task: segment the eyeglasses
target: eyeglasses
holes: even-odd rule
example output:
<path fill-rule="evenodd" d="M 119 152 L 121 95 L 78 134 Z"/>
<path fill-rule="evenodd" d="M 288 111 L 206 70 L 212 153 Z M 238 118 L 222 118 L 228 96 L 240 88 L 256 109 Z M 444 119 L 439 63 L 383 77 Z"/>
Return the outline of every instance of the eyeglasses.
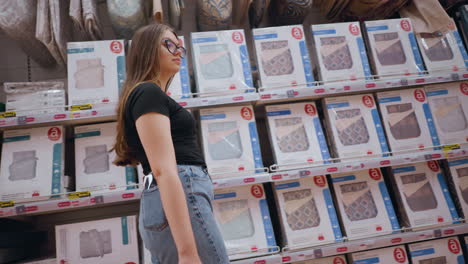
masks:
<path fill-rule="evenodd" d="M 174 42 L 168 39 L 164 40 L 164 42 L 167 49 L 171 54 L 176 55 L 178 49 L 179 51 L 180 49 L 180 57 L 183 58 L 186 56 L 186 50 L 184 47 L 176 45 Z"/>

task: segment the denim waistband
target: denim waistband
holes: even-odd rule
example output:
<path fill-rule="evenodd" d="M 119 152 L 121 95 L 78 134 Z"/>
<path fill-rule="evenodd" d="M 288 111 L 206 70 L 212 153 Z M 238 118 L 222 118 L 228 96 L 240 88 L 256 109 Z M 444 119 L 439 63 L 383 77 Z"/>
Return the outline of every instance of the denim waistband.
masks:
<path fill-rule="evenodd" d="M 157 186 L 157 183 L 151 171 L 148 175 L 145 175 L 144 180 L 144 189 L 152 188 L 153 187 Z M 180 166 L 197 167 L 201 169 L 206 173 L 208 173 L 206 165 L 189 165 L 179 164 L 177 165 L 178 167 Z"/>

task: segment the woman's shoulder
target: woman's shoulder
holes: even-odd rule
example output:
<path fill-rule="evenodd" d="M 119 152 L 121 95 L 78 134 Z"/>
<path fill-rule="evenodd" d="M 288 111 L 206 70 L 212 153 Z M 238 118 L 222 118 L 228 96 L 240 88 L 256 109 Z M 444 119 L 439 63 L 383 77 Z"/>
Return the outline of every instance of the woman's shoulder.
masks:
<path fill-rule="evenodd" d="M 133 92 L 142 93 L 160 93 L 164 94 L 164 92 L 162 90 L 156 83 L 152 82 L 141 82 L 143 83 L 139 83 L 135 88 Z"/>

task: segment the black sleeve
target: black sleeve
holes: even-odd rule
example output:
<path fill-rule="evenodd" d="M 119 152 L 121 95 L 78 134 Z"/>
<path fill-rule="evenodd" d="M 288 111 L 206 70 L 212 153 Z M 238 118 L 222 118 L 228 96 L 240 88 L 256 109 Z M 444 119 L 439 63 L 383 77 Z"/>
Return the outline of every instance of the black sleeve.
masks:
<path fill-rule="evenodd" d="M 135 122 L 140 116 L 150 112 L 159 113 L 169 117 L 169 105 L 168 96 L 162 91 L 160 87 L 153 83 L 144 83 L 138 85 L 130 95 L 128 99 L 129 105 L 128 103 L 130 114 Z"/>

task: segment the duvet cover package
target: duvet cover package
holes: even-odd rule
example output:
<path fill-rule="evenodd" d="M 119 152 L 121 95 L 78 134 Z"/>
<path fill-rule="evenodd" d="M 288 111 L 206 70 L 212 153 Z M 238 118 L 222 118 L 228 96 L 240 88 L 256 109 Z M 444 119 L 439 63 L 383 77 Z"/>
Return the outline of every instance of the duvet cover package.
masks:
<path fill-rule="evenodd" d="M 391 178 L 395 189 L 398 190 L 396 195 L 399 206 L 403 226 L 411 228 L 415 230 L 451 223 L 456 223 L 459 218 L 453 201 L 450 194 L 445 176 L 443 174 L 437 161 L 429 161 L 406 165 L 396 166 L 392 167 L 393 174 Z"/>
<path fill-rule="evenodd" d="M 468 55 L 458 31 L 453 20 L 452 20 L 447 33 L 443 34 L 439 32 L 427 33 L 421 33 L 416 35 L 417 40 L 427 69 L 429 73 L 446 72 L 466 70 L 468 63 Z"/>
<path fill-rule="evenodd" d="M 450 171 L 449 182 L 451 188 L 455 196 L 456 203 L 460 206 L 462 212 L 465 219 L 468 217 L 468 157 L 461 157 L 463 158 L 448 159 L 448 163 Z"/>
<path fill-rule="evenodd" d="M 433 115 L 427 101 L 427 97 L 424 89 L 416 88 L 376 93 L 377 96 L 381 114 L 390 148 L 395 155 L 405 150 L 410 151 L 433 149 L 434 145 L 436 150 L 440 144 L 433 118 Z"/>
<path fill-rule="evenodd" d="M 267 117 L 269 133 L 273 147 L 276 164 L 291 167 L 307 164 L 324 164 L 329 163 L 330 157 L 326 140 L 323 132 L 315 102 L 303 102 L 296 103 L 266 106 Z"/>
<path fill-rule="evenodd" d="M 262 89 L 296 86 L 309 87 L 314 85 L 314 80 L 305 37 L 302 25 L 294 25 L 290 26 L 285 26 L 265 28 L 257 28 L 253 29 L 254 40 L 258 65 Z"/>
<path fill-rule="evenodd" d="M 400 245 L 402 246 L 390 247 L 366 251 L 358 252 L 350 254 L 350 258 L 353 263 L 360 263 L 365 264 L 363 263 L 382 264 L 409 264 L 409 258 L 406 250 L 404 245 Z"/>
<path fill-rule="evenodd" d="M 68 73 L 68 105 L 75 105 L 111 103 L 118 103 L 120 89 L 122 88 L 125 77 L 125 57 L 124 44 L 123 40 L 107 40 L 105 41 L 71 42 L 67 43 L 68 65 L 67 69 Z"/>
<path fill-rule="evenodd" d="M 262 172 L 263 166 L 259 142 L 253 108 L 250 106 L 228 106 L 230 107 L 208 108 L 200 110 L 201 129 L 203 148 L 206 163 L 209 171 L 213 178 L 222 177 L 228 177 L 234 174 L 251 173 Z"/>
<path fill-rule="evenodd" d="M 0 171 L 0 201 L 19 200 L 42 196 L 46 196 L 60 193 L 64 191 L 63 179 L 64 171 L 64 131 L 62 126 L 52 126 L 50 127 L 43 127 L 24 129 L 8 130 L 4 132 L 3 137 Z"/>
<path fill-rule="evenodd" d="M 365 21 L 365 27 L 370 53 L 370 58 L 375 74 L 382 78 L 395 78 L 396 76 L 420 74 L 424 71 L 424 67 L 410 19 L 403 18 L 401 19 L 393 19 L 370 21 Z"/>
<path fill-rule="evenodd" d="M 296 262 L 292 263 L 294 264 L 347 264 L 346 257 L 343 255 L 337 255 L 337 256 L 321 258 L 311 260 Z"/>
<path fill-rule="evenodd" d="M 55 227 L 56 248 L 57 260 L 60 263 L 76 264 L 115 263 L 139 263 L 136 216 L 124 216 L 120 217 L 93 221 L 61 225 Z"/>
<path fill-rule="evenodd" d="M 372 75 L 369 64 L 359 22 L 347 22 L 345 23 L 323 24 L 311 26 L 315 49 L 318 63 L 317 68 L 320 77 L 320 81 L 326 82 L 358 80 L 364 80 Z"/>
<path fill-rule="evenodd" d="M 266 254 L 276 247 L 276 243 L 264 190 L 262 185 L 254 185 L 242 186 L 223 189 L 216 189 L 213 204 L 213 208 L 214 214 L 218 222 L 230 259 L 232 260 Z"/>
<path fill-rule="evenodd" d="M 115 151 L 110 152 L 113 146 L 117 127 L 115 122 L 81 126 L 75 127 L 74 131 L 75 143 L 75 163 L 76 191 L 91 191 L 94 193 L 106 192 L 110 190 L 122 190 L 129 189 L 128 185 L 136 184 L 136 176 L 135 169 L 129 166 L 125 167 L 117 166 L 111 163 L 115 158 Z"/>
<path fill-rule="evenodd" d="M 408 244 L 409 254 L 411 257 L 412 263 L 425 264 L 464 264 L 465 260 L 461 246 L 458 238 L 456 236 L 447 238 L 432 240 L 418 243 Z"/>
<path fill-rule="evenodd" d="M 450 83 L 429 85 L 425 87 L 433 117 L 439 140 L 441 145 L 454 144 L 462 144 L 468 142 L 468 82 L 454 82 Z"/>
<path fill-rule="evenodd" d="M 332 174 L 331 177 L 333 184 L 335 198 L 338 205 L 341 217 L 341 221 L 348 239 L 356 239 L 371 236 L 376 236 L 399 232 L 400 227 L 384 181 L 382 173 L 380 169 L 369 169 L 350 173 Z"/>
<path fill-rule="evenodd" d="M 325 98 L 323 101 L 326 128 L 329 136 L 335 158 L 339 158 L 344 161 L 351 159 L 354 157 L 362 158 L 364 156 L 380 157 L 385 155 L 389 151 L 378 110 L 372 94 L 361 94 L 357 95 Z"/>
<path fill-rule="evenodd" d="M 245 39 L 245 35 L 243 30 L 228 30 L 224 31 L 198 32 L 191 32 L 194 73 L 199 96 L 212 96 L 226 93 L 239 91 L 244 92 L 245 89 L 254 88 L 252 79 L 250 61 Z"/>
<path fill-rule="evenodd" d="M 337 216 L 330 192 L 325 175 L 320 176 L 308 177 L 301 179 L 274 183 L 275 196 L 280 217 L 283 236 L 286 245 L 290 248 L 297 248 L 322 244 L 337 242 L 341 240 L 342 236 Z"/>

